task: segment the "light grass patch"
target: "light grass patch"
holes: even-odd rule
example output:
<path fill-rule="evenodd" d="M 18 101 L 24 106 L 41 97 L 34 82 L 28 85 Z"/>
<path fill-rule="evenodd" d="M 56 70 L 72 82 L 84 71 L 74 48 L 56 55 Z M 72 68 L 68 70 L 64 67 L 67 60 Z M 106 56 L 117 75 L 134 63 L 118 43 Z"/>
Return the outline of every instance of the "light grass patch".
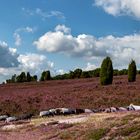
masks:
<path fill-rule="evenodd" d="M 115 116 L 114 114 L 102 113 L 100 114 L 94 115 L 88 118 L 89 119 L 85 122 L 88 124 L 92 124 L 90 123 L 95 124 L 93 125 L 97 128 L 106 126 L 107 128 L 107 126 L 110 127 L 114 122 L 115 124 L 115 118 L 114 120 Z M 114 119 L 109 119 L 112 118 Z"/>

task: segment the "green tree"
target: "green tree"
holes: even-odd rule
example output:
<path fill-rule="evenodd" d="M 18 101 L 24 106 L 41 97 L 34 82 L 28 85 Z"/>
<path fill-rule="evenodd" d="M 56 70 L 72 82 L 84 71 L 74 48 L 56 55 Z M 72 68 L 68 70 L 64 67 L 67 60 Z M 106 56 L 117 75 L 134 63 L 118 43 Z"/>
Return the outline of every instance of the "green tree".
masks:
<path fill-rule="evenodd" d="M 119 74 L 119 70 L 118 69 L 114 69 L 113 72 L 113 76 L 118 76 Z"/>
<path fill-rule="evenodd" d="M 7 79 L 6 82 L 7 83 L 12 83 L 11 79 Z"/>
<path fill-rule="evenodd" d="M 37 75 L 35 75 L 31 77 L 31 81 L 37 81 L 38 77 L 37 79 Z"/>
<path fill-rule="evenodd" d="M 127 75 L 128 74 L 128 70 L 127 69 L 123 69 L 119 71 L 119 75 Z"/>
<path fill-rule="evenodd" d="M 25 72 L 21 72 L 21 74 L 17 76 L 16 80 L 18 81 L 16 82 L 26 82 L 27 80 L 27 78 Z"/>
<path fill-rule="evenodd" d="M 131 82 L 132 82 L 136 81 L 136 77 L 137 71 L 136 64 L 134 60 L 131 60 L 131 61 L 128 67 L 128 81 Z"/>
<path fill-rule="evenodd" d="M 12 84 L 13 83 L 16 83 L 16 74 L 14 74 L 11 79 Z"/>
<path fill-rule="evenodd" d="M 82 70 L 78 68 L 74 70 L 74 78 L 80 78 L 82 73 Z"/>
<path fill-rule="evenodd" d="M 111 57 L 106 57 L 103 61 L 101 65 L 100 76 L 100 81 L 101 85 L 107 85 L 112 84 L 113 78 L 113 69 L 112 62 L 110 58 Z"/>
<path fill-rule="evenodd" d="M 31 76 L 29 72 L 27 72 L 27 82 L 31 82 L 32 77 Z"/>
<path fill-rule="evenodd" d="M 51 76 L 50 71 L 43 71 L 41 75 L 40 81 L 44 81 L 52 79 L 51 78 Z"/>
<path fill-rule="evenodd" d="M 95 68 L 97 69 L 93 70 L 93 77 L 99 77 L 100 75 L 100 68 Z"/>
<path fill-rule="evenodd" d="M 90 75 L 88 71 L 83 71 L 81 75 L 81 78 L 90 78 Z"/>
<path fill-rule="evenodd" d="M 47 80 L 51 80 L 51 75 L 49 69 L 47 72 L 46 70 L 45 77 L 44 79 Z"/>
<path fill-rule="evenodd" d="M 75 72 L 71 71 L 69 73 L 69 79 L 74 79 L 74 73 Z"/>
<path fill-rule="evenodd" d="M 45 78 L 45 73 L 47 72 L 43 71 L 41 75 L 40 81 L 45 81 L 44 76 Z"/>

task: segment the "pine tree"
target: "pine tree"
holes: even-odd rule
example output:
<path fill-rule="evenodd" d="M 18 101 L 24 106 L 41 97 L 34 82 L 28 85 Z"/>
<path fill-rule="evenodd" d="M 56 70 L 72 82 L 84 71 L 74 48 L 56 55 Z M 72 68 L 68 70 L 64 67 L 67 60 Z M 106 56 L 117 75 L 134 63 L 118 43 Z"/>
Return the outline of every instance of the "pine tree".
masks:
<path fill-rule="evenodd" d="M 136 75 L 137 71 L 136 68 L 136 64 L 134 60 L 131 60 L 131 61 L 128 67 L 128 82 L 132 82 L 136 81 Z"/>
<path fill-rule="evenodd" d="M 103 61 L 101 66 L 100 75 L 100 81 L 101 85 L 107 85 L 112 84 L 113 78 L 113 69 L 112 62 L 110 58 L 111 57 L 106 57 Z"/>

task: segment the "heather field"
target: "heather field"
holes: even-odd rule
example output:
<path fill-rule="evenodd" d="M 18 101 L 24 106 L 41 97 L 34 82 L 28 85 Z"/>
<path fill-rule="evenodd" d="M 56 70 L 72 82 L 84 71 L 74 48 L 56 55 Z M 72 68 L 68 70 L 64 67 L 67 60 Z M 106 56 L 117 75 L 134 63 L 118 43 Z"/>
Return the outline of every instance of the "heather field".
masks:
<path fill-rule="evenodd" d="M 114 77 L 114 80 L 112 85 L 106 86 L 101 86 L 98 78 L 80 79 L 69 80 L 53 81 L 33 83 L 29 83 L 13 84 L 0 85 L 0 114 L 9 113 L 12 115 L 16 115 L 25 113 L 29 112 L 37 114 L 39 113 L 39 111 L 48 109 L 53 108 L 63 107 L 72 108 L 87 108 L 91 109 L 100 108 L 104 108 L 114 106 L 114 107 L 123 106 L 127 106 L 131 103 L 140 105 L 140 77 L 139 74 L 137 77 L 137 81 L 132 83 L 128 83 L 127 80 L 127 76 L 118 76 Z"/>
<path fill-rule="evenodd" d="M 131 103 L 135 104 L 140 105 L 140 76 L 137 76 L 137 81 L 132 83 L 127 83 L 127 76 L 119 76 L 115 77 L 112 85 L 106 86 L 100 86 L 98 78 L 84 79 L 53 81 L 34 83 L 10 84 L 0 86 L 0 108 L 1 114 L 10 113 L 8 114 L 17 116 L 26 113 L 35 113 L 31 120 L 21 120 L 9 123 L 2 121 L 0 123 L 0 140 L 13 140 L 17 139 L 22 140 L 82 140 L 140 140 L 140 133 L 140 111 L 129 111 L 110 113 L 85 113 L 77 115 L 70 115 L 66 116 L 60 115 L 52 117 L 45 117 L 43 118 L 39 117 L 39 111 L 46 110 L 52 108 L 64 107 L 73 108 L 89 108 L 93 109 L 100 108 L 105 108 L 113 106 L 116 107 L 123 106 L 127 106 Z"/>

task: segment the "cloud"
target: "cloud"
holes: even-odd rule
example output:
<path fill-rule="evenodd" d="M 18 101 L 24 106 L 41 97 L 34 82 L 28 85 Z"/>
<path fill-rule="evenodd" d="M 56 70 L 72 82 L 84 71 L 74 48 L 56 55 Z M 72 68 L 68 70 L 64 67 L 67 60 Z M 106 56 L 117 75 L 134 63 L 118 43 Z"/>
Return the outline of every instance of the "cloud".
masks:
<path fill-rule="evenodd" d="M 5 42 L 1 42 L 0 40 L 0 69 L 1 67 L 6 68 L 11 67 L 15 67 L 19 65 L 19 63 L 17 59 L 18 58 L 18 54 L 16 53 L 16 49 L 10 48 L 8 46 Z"/>
<path fill-rule="evenodd" d="M 25 31 L 29 33 L 33 33 L 35 29 L 34 29 L 30 27 L 26 27 L 25 30 Z"/>
<path fill-rule="evenodd" d="M 32 74 L 35 74 L 39 76 L 40 78 L 40 74 L 41 74 L 43 70 L 51 70 L 51 72 L 55 72 L 54 69 L 54 63 L 50 61 L 46 58 L 46 56 L 38 54 L 32 53 L 29 53 L 25 54 L 21 54 L 17 57 L 18 63 L 19 64 L 15 67 L 0 67 L 0 82 L 5 81 L 5 79 L 11 78 L 12 75 L 17 74 L 17 75 L 21 73 L 22 71 L 29 72 Z M 13 50 L 12 50 L 13 52 L 15 51 Z"/>
<path fill-rule="evenodd" d="M 42 18 L 42 20 L 46 20 L 44 19 L 55 17 L 59 19 L 65 19 L 65 17 L 63 13 L 59 11 L 48 11 L 50 12 L 46 11 L 41 10 L 43 9 L 37 8 L 35 10 L 31 10 L 24 8 L 22 8 L 22 11 L 28 15 L 33 16 L 38 16 Z"/>
<path fill-rule="evenodd" d="M 140 41 L 140 34 L 136 34 L 123 36 L 121 37 L 117 37 L 110 35 L 103 37 L 96 38 L 95 36 L 91 35 L 81 34 L 77 36 L 74 36 L 70 34 L 68 34 L 63 30 L 55 30 L 62 25 L 58 25 L 55 29 L 54 31 L 50 31 L 41 36 L 38 40 L 33 43 L 39 50 L 45 51 L 51 53 L 59 53 L 70 56 L 71 57 L 80 57 L 85 59 L 94 61 L 94 64 L 101 63 L 102 59 L 107 56 L 109 56 L 113 59 L 114 65 L 115 67 L 120 68 L 126 67 L 131 59 L 135 59 L 140 65 L 140 51 L 139 47 Z M 67 27 L 63 25 L 62 27 L 67 29 Z"/>
<path fill-rule="evenodd" d="M 61 69 L 60 69 L 56 71 L 57 76 L 58 75 L 62 75 L 66 73 L 65 70 Z"/>
<path fill-rule="evenodd" d="M 15 45 L 17 46 L 21 46 L 22 42 L 22 39 L 20 34 L 23 33 L 35 33 L 33 32 L 37 29 L 36 28 L 32 28 L 27 26 L 28 27 L 22 28 L 20 28 L 16 29 L 16 30 L 13 35 L 15 40 Z"/>
<path fill-rule="evenodd" d="M 22 32 L 33 33 L 36 29 L 37 28 L 33 28 L 28 26 L 24 28 L 20 28 L 16 29 L 16 31 L 14 32 L 18 33 Z"/>
<path fill-rule="evenodd" d="M 94 64 L 92 64 L 89 62 L 88 62 L 86 67 L 82 69 L 85 71 L 93 70 L 97 68 L 98 68 L 98 66 Z"/>
<path fill-rule="evenodd" d="M 46 50 L 48 52 L 60 52 L 71 51 L 69 50 L 73 49 L 74 46 L 76 46 L 76 40 L 75 42 L 72 36 L 73 35 L 67 34 L 65 34 L 66 30 L 70 30 L 68 28 L 63 25 L 61 26 L 62 25 L 58 25 L 55 29 L 54 33 L 53 31 L 52 33 L 51 31 L 46 33 L 46 34 L 39 38 L 39 40 L 34 42 L 34 43 L 37 47 L 38 49 L 42 50 Z M 61 32 L 60 30 L 61 27 Z"/>
<path fill-rule="evenodd" d="M 31 10 L 27 9 L 23 7 L 22 10 L 25 14 L 32 16 L 34 15 L 34 12 Z"/>
<path fill-rule="evenodd" d="M 114 16 L 120 16 L 125 15 L 132 16 L 138 19 L 140 19 L 140 10 L 139 6 L 140 4 L 140 0 L 95 0 L 94 4 L 95 6 L 103 8 L 105 12 Z"/>
<path fill-rule="evenodd" d="M 40 16 L 44 19 L 48 18 L 55 17 L 62 19 L 65 19 L 65 17 L 63 13 L 59 11 L 55 11 L 45 12 L 39 8 L 37 8 L 35 12 L 35 14 L 39 15 Z"/>
<path fill-rule="evenodd" d="M 14 35 L 15 40 L 15 44 L 16 46 L 20 46 L 22 44 L 22 40 L 20 35 L 19 34 L 15 32 Z"/>
<path fill-rule="evenodd" d="M 4 42 L 0 41 L 0 82 L 6 81 L 4 80 L 10 78 L 11 78 L 12 75 L 17 74 L 17 75 L 19 74 L 23 71 L 28 72 L 28 70 L 31 74 L 35 74 L 39 76 L 43 70 L 51 70 L 52 73 L 55 74 L 54 66 L 54 62 L 51 61 L 47 59 L 48 58 L 44 55 L 33 53 L 20 54 L 18 53 L 16 48 L 10 48 L 6 42 Z"/>
<path fill-rule="evenodd" d="M 26 54 L 22 55 L 24 54 L 19 55 L 18 60 L 19 61 L 21 65 L 19 65 L 20 69 L 22 69 L 24 71 L 31 71 L 31 72 L 39 74 L 42 70 L 49 69 L 53 69 L 54 65 L 54 63 L 50 61 L 47 60 L 46 56 L 32 53 L 28 53 Z"/>
<path fill-rule="evenodd" d="M 64 25 L 57 25 L 55 29 L 56 32 L 60 32 L 59 31 L 64 33 L 69 34 L 71 33 L 71 29 L 67 27 Z"/>

